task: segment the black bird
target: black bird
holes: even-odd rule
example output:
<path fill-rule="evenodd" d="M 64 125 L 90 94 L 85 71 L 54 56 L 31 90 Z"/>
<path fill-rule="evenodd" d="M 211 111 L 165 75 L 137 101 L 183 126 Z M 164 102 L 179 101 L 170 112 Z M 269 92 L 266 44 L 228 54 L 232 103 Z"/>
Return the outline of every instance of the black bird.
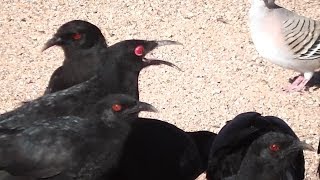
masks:
<path fill-rule="evenodd" d="M 123 45 L 127 45 L 127 52 L 125 57 L 119 58 L 114 65 L 115 67 L 119 83 L 119 90 L 120 92 L 128 94 L 137 99 L 139 99 L 139 95 L 138 82 L 139 74 L 142 69 L 149 66 L 156 65 L 160 65 L 162 64 L 173 67 L 181 71 L 181 69 L 175 65 L 169 62 L 161 60 L 155 59 L 149 59 L 145 58 L 146 54 L 158 47 L 168 45 L 181 45 L 181 43 L 174 41 L 167 40 L 159 41 L 132 40 L 127 40 L 116 44 L 112 46 L 107 49 L 106 58 L 103 59 L 103 63 L 107 65 L 110 64 L 108 52 L 123 48 Z"/>
<path fill-rule="evenodd" d="M 193 180 L 199 176 L 204 170 L 202 167 L 201 156 L 196 144 L 190 136 L 182 130 L 172 124 L 160 120 L 140 118 L 133 121 L 131 132 L 129 133 L 128 138 L 124 146 L 124 150 L 118 167 L 112 176 L 104 176 L 103 180 L 111 179 L 114 180 L 160 180 Z"/>
<path fill-rule="evenodd" d="M 107 48 L 105 54 L 106 59 L 104 61 L 99 67 L 97 74 L 89 80 L 61 91 L 45 95 L 35 100 L 29 102 L 12 111 L 0 115 L 0 127 L 13 128 L 22 126 L 26 126 L 31 123 L 38 120 L 63 116 L 71 116 L 86 117 L 92 105 L 96 103 L 102 98 L 111 93 L 121 93 L 136 96 L 137 86 L 137 79 L 139 71 L 143 68 L 152 65 L 167 64 L 165 65 L 175 66 L 171 63 L 160 60 L 154 60 L 146 59 L 145 55 L 157 47 L 162 45 L 175 44 L 178 42 L 170 41 L 155 41 L 133 40 L 125 40 Z M 135 88 L 130 87 L 136 85 Z"/>
<path fill-rule="evenodd" d="M 48 40 L 43 49 L 43 51 L 55 45 L 59 46 L 63 49 L 65 57 L 63 65 L 56 69 L 50 78 L 48 86 L 45 92 L 45 94 L 51 93 L 68 88 L 72 86 L 88 80 L 95 75 L 97 68 L 100 63 L 100 57 L 101 51 L 107 47 L 106 41 L 103 35 L 98 27 L 94 25 L 89 22 L 81 20 L 74 20 L 64 24 L 59 28 L 55 34 L 52 39 Z"/>
<path fill-rule="evenodd" d="M 296 179 L 289 173 L 287 173 L 286 169 L 291 166 L 291 160 L 296 158 L 301 150 L 314 150 L 310 145 L 288 134 L 283 133 L 279 132 L 274 132 L 270 131 L 272 132 L 268 132 L 252 142 L 243 158 L 239 169 L 237 174 L 223 179 L 228 180 L 282 180 L 284 175 L 288 177 L 285 179 Z"/>
<path fill-rule="evenodd" d="M 261 114 L 254 112 L 248 112 L 240 114 L 226 124 L 221 130 L 215 138 L 210 151 L 207 173 L 207 179 L 210 180 L 223 179 L 237 174 L 240 168 L 242 161 L 252 142 L 261 136 L 269 132 L 277 132 L 289 135 L 298 140 L 298 138 L 291 128 L 281 119 L 273 116 L 261 116 Z M 297 156 L 291 159 L 291 164 L 284 171 L 282 179 L 290 179 L 290 177 L 295 180 L 300 180 L 304 179 L 304 175 L 305 169 L 304 164 L 305 164 L 303 152 L 302 150 L 297 153 Z"/>
<path fill-rule="evenodd" d="M 64 116 L 34 121 L 27 126 L 16 127 L 15 129 L 0 128 L 0 168 L 15 176 L 23 176 L 41 179 L 74 180 L 93 180 L 108 172 L 117 165 L 123 146 L 131 128 L 130 127 L 135 117 L 134 115 L 142 111 L 150 111 L 155 112 L 156 110 L 152 105 L 138 101 L 128 95 L 118 94 L 113 94 L 107 96 L 92 107 L 93 117 L 87 119 L 74 116 Z"/>
<path fill-rule="evenodd" d="M 200 153 L 202 161 L 202 172 L 206 171 L 208 164 L 208 157 L 210 152 L 211 146 L 213 142 L 215 137 L 217 134 L 207 131 L 196 131 L 192 132 L 185 132 L 192 138 L 196 144 Z"/>

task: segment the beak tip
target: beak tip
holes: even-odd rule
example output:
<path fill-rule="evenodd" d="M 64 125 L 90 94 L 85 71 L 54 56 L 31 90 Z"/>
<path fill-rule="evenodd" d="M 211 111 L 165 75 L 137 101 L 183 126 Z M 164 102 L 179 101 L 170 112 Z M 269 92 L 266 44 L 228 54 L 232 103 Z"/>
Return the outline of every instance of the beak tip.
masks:
<path fill-rule="evenodd" d="M 45 45 L 46 46 L 42 47 L 41 52 L 43 52 L 49 48 Z"/>
<path fill-rule="evenodd" d="M 301 140 L 300 144 L 302 148 L 302 149 L 310 151 L 314 152 L 312 151 L 316 151 L 315 147 L 314 149 L 312 145 L 307 143 L 308 142 L 302 141 Z"/>
<path fill-rule="evenodd" d="M 150 112 L 158 113 L 159 112 L 158 109 L 157 110 L 154 106 L 150 105 L 148 109 L 149 113 Z"/>
<path fill-rule="evenodd" d="M 152 105 L 148 103 L 142 102 L 138 103 L 140 104 L 139 107 L 140 111 L 154 112 L 157 113 L 158 112 L 157 108 L 156 108 Z"/>

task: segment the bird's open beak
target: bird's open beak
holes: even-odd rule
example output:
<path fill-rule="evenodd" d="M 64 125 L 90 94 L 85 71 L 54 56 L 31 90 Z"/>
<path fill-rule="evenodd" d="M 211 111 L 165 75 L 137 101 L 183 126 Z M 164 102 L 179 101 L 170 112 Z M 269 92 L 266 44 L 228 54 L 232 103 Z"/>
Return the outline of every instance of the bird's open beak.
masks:
<path fill-rule="evenodd" d="M 167 61 L 156 59 L 149 59 L 145 58 L 143 59 L 144 67 L 156 65 L 165 65 L 178 69 L 180 71 L 182 71 L 179 67 L 172 63 Z"/>
<path fill-rule="evenodd" d="M 177 69 L 180 71 L 182 71 L 179 67 L 172 63 L 167 61 L 156 59 L 151 59 L 143 58 L 143 63 L 144 67 L 146 67 L 154 65 L 165 65 L 176 68 Z M 180 42 L 168 40 L 163 40 L 159 41 L 151 41 L 150 46 L 148 48 L 148 52 L 150 52 L 158 47 L 162 46 L 171 45 L 183 45 Z"/>
<path fill-rule="evenodd" d="M 49 48 L 55 45 L 60 45 L 62 43 L 62 39 L 59 37 L 54 36 L 54 37 L 48 40 L 42 49 L 42 51 L 44 51 Z"/>

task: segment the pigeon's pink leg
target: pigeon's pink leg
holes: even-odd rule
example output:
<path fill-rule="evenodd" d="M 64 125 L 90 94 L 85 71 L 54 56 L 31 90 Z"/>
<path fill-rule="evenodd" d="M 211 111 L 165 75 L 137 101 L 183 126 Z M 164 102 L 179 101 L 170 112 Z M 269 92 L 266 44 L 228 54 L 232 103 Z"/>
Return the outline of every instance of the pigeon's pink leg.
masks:
<path fill-rule="evenodd" d="M 296 92 L 304 90 L 306 84 L 308 83 L 309 79 L 304 78 L 303 74 L 302 76 L 301 74 L 295 81 L 286 88 L 285 89 L 286 92 Z"/>

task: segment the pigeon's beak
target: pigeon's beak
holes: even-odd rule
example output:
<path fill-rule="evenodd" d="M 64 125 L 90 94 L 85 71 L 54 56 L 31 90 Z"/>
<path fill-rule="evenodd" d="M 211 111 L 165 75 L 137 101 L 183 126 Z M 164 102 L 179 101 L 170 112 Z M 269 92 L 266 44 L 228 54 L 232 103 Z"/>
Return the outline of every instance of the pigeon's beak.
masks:
<path fill-rule="evenodd" d="M 182 45 L 182 44 L 176 41 L 166 40 L 163 40 L 159 41 L 149 41 L 146 48 L 147 53 L 148 53 L 157 48 L 157 47 L 169 45 Z M 180 71 L 182 71 L 179 67 L 172 63 L 167 61 L 156 59 L 151 59 L 143 58 L 143 67 L 146 67 L 154 65 L 165 65 L 176 68 L 177 69 Z"/>
<path fill-rule="evenodd" d="M 54 36 L 54 37 L 48 40 L 42 49 L 42 51 L 44 51 L 49 48 L 55 45 L 61 45 L 62 41 L 63 40 L 59 37 Z"/>

